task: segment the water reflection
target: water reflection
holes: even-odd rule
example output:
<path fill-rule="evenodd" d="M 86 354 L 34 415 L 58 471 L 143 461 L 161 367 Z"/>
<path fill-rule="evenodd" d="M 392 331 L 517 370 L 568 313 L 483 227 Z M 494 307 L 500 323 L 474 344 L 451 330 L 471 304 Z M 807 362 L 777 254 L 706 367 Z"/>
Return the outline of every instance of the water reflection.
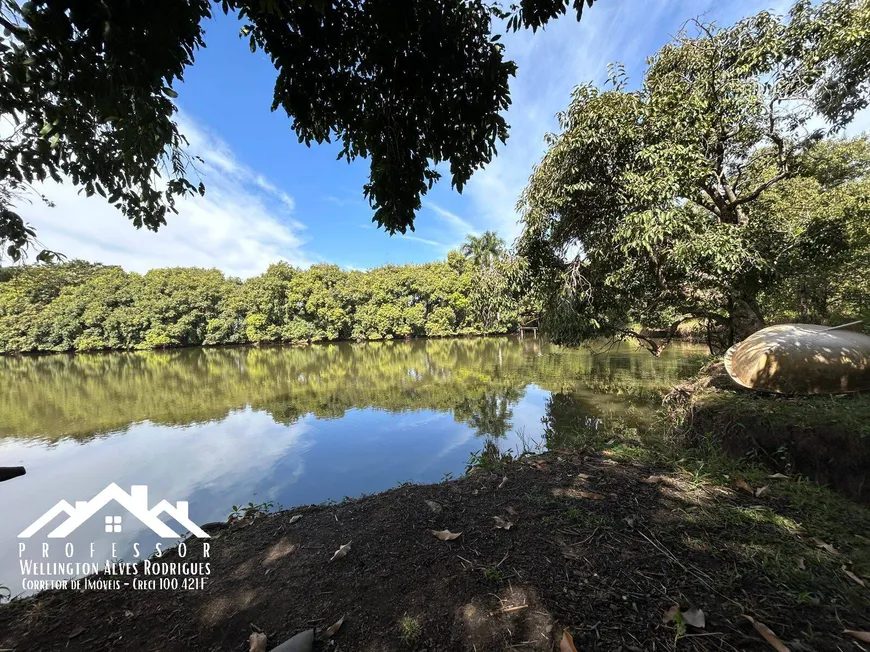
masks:
<path fill-rule="evenodd" d="M 676 346 L 659 359 L 627 347 L 601 355 L 550 346 L 540 340 L 493 338 L 272 348 L 233 348 L 0 359 L 0 465 L 26 465 L 28 475 L 0 484 L 0 583 L 20 592 L 17 534 L 60 500 L 88 500 L 112 481 L 127 491 L 132 484 L 147 484 L 153 502 L 189 500 L 191 518 L 199 524 L 225 519 L 233 503 L 274 501 L 288 507 L 380 491 L 404 481 L 431 482 L 462 473 L 471 452 L 482 448 L 482 437 L 498 437 L 502 449 L 523 447 L 520 437 L 541 442 L 580 424 L 618 417 L 640 423 L 649 410 L 651 397 L 697 369 L 701 349 Z M 106 561 L 114 541 L 119 556 L 130 560 L 133 541 L 149 550 L 158 540 L 129 517 L 121 534 L 101 533 L 102 519 L 118 510 L 109 505 L 70 539 L 83 554 L 95 540 L 97 561 Z"/>

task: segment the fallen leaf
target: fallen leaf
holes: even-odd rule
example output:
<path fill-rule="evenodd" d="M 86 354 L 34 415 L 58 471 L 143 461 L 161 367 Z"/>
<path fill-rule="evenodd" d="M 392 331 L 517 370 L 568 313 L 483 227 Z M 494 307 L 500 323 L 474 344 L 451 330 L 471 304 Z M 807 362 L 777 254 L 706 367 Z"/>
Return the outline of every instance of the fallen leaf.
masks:
<path fill-rule="evenodd" d="M 662 623 L 667 624 L 673 621 L 676 617 L 677 613 L 679 613 L 679 605 L 674 605 L 664 613 L 662 617 Z"/>
<path fill-rule="evenodd" d="M 769 485 L 765 485 L 765 486 L 759 488 L 755 490 L 754 494 L 756 498 L 758 498 L 768 491 L 769 487 Z"/>
<path fill-rule="evenodd" d="M 134 613 L 133 612 L 129 610 L 125 610 L 124 614 L 126 618 L 127 617 L 134 617 Z"/>
<path fill-rule="evenodd" d="M 351 541 L 349 543 L 342 545 L 334 554 L 330 560 L 330 562 L 335 560 L 344 558 L 351 549 Z"/>
<path fill-rule="evenodd" d="M 298 633 L 275 648 L 270 652 L 312 652 L 314 648 L 315 634 L 315 629 L 309 629 Z"/>
<path fill-rule="evenodd" d="M 267 638 L 265 634 L 261 633 L 252 633 L 249 638 L 249 652 L 266 652 Z"/>
<path fill-rule="evenodd" d="M 705 614 L 700 608 L 692 608 L 682 613 L 683 619 L 685 623 L 693 627 L 701 629 L 705 629 Z"/>
<path fill-rule="evenodd" d="M 589 474 L 583 473 L 578 473 L 576 477 L 581 480 L 587 480 L 591 477 Z"/>
<path fill-rule="evenodd" d="M 68 638 L 71 639 L 75 638 L 82 634 L 85 630 L 85 628 L 83 627 L 76 627 L 68 636 Z"/>
<path fill-rule="evenodd" d="M 652 475 L 647 478 L 640 480 L 640 482 L 648 484 L 655 484 L 661 482 L 665 479 L 663 476 Z"/>
<path fill-rule="evenodd" d="M 774 473 L 776 474 L 769 475 L 768 478 L 771 479 L 789 479 L 789 476 L 786 475 L 781 473 Z"/>
<path fill-rule="evenodd" d="M 859 641 L 863 642 L 870 643 L 870 632 L 850 630 L 844 630 L 844 634 L 849 636 Z"/>
<path fill-rule="evenodd" d="M 443 541 L 454 540 L 461 536 L 462 532 L 456 533 L 452 533 L 446 529 L 442 531 L 431 530 L 431 533 L 438 538 Z"/>
<path fill-rule="evenodd" d="M 736 487 L 745 491 L 751 494 L 754 494 L 754 490 L 745 480 L 741 479 L 737 479 L 734 483 Z"/>
<path fill-rule="evenodd" d="M 832 554 L 837 555 L 838 553 L 832 544 L 825 543 L 818 539 L 813 539 L 817 547 L 826 551 Z"/>
<path fill-rule="evenodd" d="M 440 514 L 442 511 L 442 506 L 438 502 L 429 500 L 425 500 L 426 505 L 430 508 L 430 510 L 436 514 Z"/>
<path fill-rule="evenodd" d="M 698 608 L 692 608 L 681 612 L 678 605 L 673 605 L 670 609 L 663 614 L 662 623 L 667 624 L 673 621 L 677 618 L 677 614 L 681 614 L 681 622 L 699 629 L 704 629 L 706 624 L 704 612 Z"/>
<path fill-rule="evenodd" d="M 751 616 L 743 615 L 752 624 L 755 629 L 765 640 L 769 645 L 779 652 L 790 652 L 789 648 L 783 644 L 773 632 L 764 624 L 755 620 Z"/>
<path fill-rule="evenodd" d="M 801 570 L 806 570 L 805 560 L 802 557 L 797 559 L 797 567 Z"/>
<path fill-rule="evenodd" d="M 505 511 L 508 514 L 515 517 L 519 515 L 519 513 L 512 506 L 508 506 Z"/>
<path fill-rule="evenodd" d="M 332 638 L 336 633 L 341 626 L 345 617 L 343 615 L 340 619 L 328 628 L 320 635 L 320 640 L 326 640 Z"/>
<path fill-rule="evenodd" d="M 573 491 L 571 495 L 576 495 L 583 498 L 594 500 L 602 500 L 607 497 L 598 493 L 585 491 L 581 490 Z"/>
<path fill-rule="evenodd" d="M 292 516 L 287 524 L 291 525 L 295 523 L 301 519 L 303 515 L 299 514 Z"/>
<path fill-rule="evenodd" d="M 852 572 L 848 570 L 844 564 L 841 568 L 846 575 L 854 582 L 859 585 L 866 588 L 866 583 L 860 578 Z"/>
<path fill-rule="evenodd" d="M 578 652 L 576 647 L 575 647 L 572 635 L 565 629 L 560 643 L 560 652 Z"/>
<path fill-rule="evenodd" d="M 492 518 L 496 521 L 495 527 L 503 529 L 508 530 L 513 526 L 513 523 L 499 516 L 495 516 Z"/>
<path fill-rule="evenodd" d="M 504 476 L 497 488 L 499 490 L 503 488 L 507 482 L 508 478 L 507 476 Z"/>
<path fill-rule="evenodd" d="M 543 462 L 539 461 L 535 461 L 533 464 L 538 470 L 542 470 L 542 471 L 547 469 L 547 464 Z"/>

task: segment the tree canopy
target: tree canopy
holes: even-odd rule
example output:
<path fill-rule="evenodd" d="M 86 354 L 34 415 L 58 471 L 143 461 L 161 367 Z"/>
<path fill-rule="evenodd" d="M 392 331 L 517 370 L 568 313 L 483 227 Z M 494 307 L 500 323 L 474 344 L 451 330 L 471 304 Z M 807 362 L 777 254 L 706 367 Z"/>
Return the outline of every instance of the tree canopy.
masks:
<path fill-rule="evenodd" d="M 832 318 L 831 289 L 870 275 L 866 260 L 868 141 L 830 138 L 868 103 L 870 60 L 870 1 L 844 0 L 817 4 L 797 2 L 787 20 L 764 12 L 726 28 L 695 22 L 651 58 L 640 89 L 631 90 L 619 65 L 612 68 L 610 85 L 602 89 L 588 83 L 575 89 L 569 108 L 559 116 L 562 132 L 548 137 L 549 148 L 521 197 L 524 227 L 519 246 L 544 297 L 546 325 L 556 340 L 575 343 L 596 335 L 639 337 L 638 324 L 675 330 L 685 320 L 703 320 L 724 346 L 759 327 L 777 311 Z M 811 308 L 810 274 L 826 287 L 823 307 Z M 852 299 L 836 308 L 846 312 L 858 310 Z M 795 311 L 794 301 L 805 303 Z"/>
<path fill-rule="evenodd" d="M 524 0 L 507 8 L 480 0 L 221 0 L 218 7 L 242 20 L 241 35 L 269 56 L 277 72 L 272 110 L 284 109 L 301 143 L 341 141 L 341 157 L 370 159 L 370 178 L 363 191 L 374 211 L 373 220 L 392 234 L 412 228 L 422 197 L 440 177 L 436 165 L 448 162 L 452 185 L 460 192 L 475 170 L 489 162 L 509 133 L 502 113 L 510 104 L 508 82 L 516 66 L 506 58 L 492 19 L 505 19 L 508 29 L 537 28 L 573 7 L 579 20 L 585 0 Z M 137 226 L 157 230 L 175 210 L 176 198 L 205 190 L 185 152 L 185 138 L 174 121 L 176 86 L 204 43 L 202 23 L 213 14 L 210 0 L 123 0 L 30 1 L 0 0 L 0 119 L 12 132 L 0 134 L 0 249 L 14 261 L 36 243 L 36 232 L 15 209 L 38 181 L 66 178 L 89 194 L 102 194 Z M 53 252 L 42 250 L 39 259 L 53 259 Z"/>

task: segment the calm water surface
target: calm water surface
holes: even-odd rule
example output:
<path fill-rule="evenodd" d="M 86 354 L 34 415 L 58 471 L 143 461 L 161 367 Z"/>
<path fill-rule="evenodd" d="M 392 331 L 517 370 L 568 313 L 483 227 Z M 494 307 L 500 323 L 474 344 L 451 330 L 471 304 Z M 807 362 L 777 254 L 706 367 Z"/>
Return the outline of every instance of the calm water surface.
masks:
<path fill-rule="evenodd" d="M 535 339 L 491 338 L 325 345 L 305 347 L 188 349 L 173 351 L 0 358 L 0 466 L 24 465 L 28 475 L 0 484 L 0 584 L 21 593 L 18 534 L 59 501 L 89 500 L 113 481 L 128 492 L 132 484 L 147 484 L 151 506 L 160 500 L 188 501 L 192 520 L 200 524 L 225 519 L 234 504 L 271 501 L 287 508 L 384 490 L 406 481 L 431 482 L 462 474 L 472 452 L 480 450 L 486 437 L 496 438 L 502 449 L 552 445 L 574 432 L 612 419 L 642 427 L 661 391 L 698 370 L 704 348 L 675 344 L 658 359 L 628 344 L 604 353 L 559 348 Z M 44 536 L 65 517 L 60 516 L 27 543 L 29 551 L 51 542 L 50 561 L 65 560 L 62 544 L 72 542 L 76 546 L 72 561 L 90 561 L 89 542 L 96 542 L 96 562 L 105 562 L 115 542 L 117 556 L 130 561 L 133 541 L 150 552 L 158 537 L 129 515 L 120 534 L 105 534 L 103 517 L 124 511 L 109 505 L 63 541 Z"/>

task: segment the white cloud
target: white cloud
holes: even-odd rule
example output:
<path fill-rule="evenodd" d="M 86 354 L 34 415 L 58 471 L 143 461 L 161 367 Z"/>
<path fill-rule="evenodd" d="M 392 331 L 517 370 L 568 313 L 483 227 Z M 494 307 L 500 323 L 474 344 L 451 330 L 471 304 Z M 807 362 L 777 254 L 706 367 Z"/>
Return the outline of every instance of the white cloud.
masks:
<path fill-rule="evenodd" d="M 455 214 L 430 201 L 426 201 L 426 207 L 438 215 L 442 220 L 456 232 L 463 237 L 469 234 L 475 235 L 479 232 L 470 222 Z"/>
<path fill-rule="evenodd" d="M 278 188 L 263 175 L 238 161 L 229 146 L 218 137 L 199 126 L 188 116 L 182 114 L 178 123 L 190 142 L 189 152 L 202 158 L 198 170 L 207 188 L 206 197 L 188 197 L 177 202 L 178 214 L 166 217 L 168 224 L 155 233 L 144 229 L 138 230 L 102 197 L 80 195 L 72 184 L 47 183 L 38 188 L 57 205 L 53 208 L 34 202 L 20 211 L 36 228 L 40 241 L 49 249 L 60 251 L 70 259 L 77 258 L 119 265 L 130 271 L 144 272 L 153 268 L 172 266 L 216 267 L 231 275 L 247 277 L 261 273 L 271 263 L 282 259 L 301 266 L 309 265 L 312 259 L 304 250 L 303 225 L 289 216 L 295 204 L 289 194 Z"/>

